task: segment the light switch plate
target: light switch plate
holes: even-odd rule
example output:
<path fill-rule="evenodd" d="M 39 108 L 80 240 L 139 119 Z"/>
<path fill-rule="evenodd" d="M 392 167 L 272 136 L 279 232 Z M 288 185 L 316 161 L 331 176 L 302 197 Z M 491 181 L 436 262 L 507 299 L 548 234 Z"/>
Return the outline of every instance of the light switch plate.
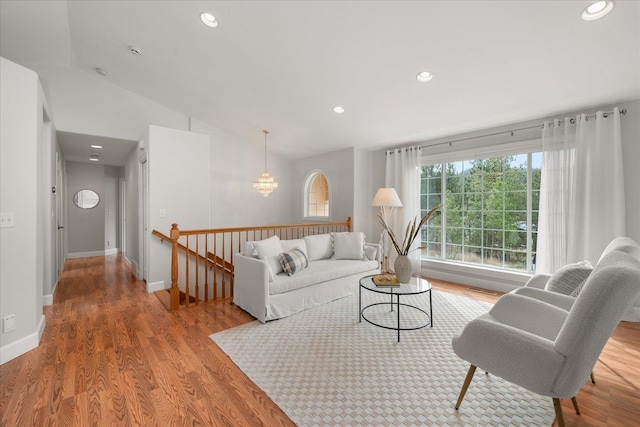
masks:
<path fill-rule="evenodd" d="M 11 331 L 15 329 L 15 315 L 10 315 L 6 317 L 5 316 L 2 320 L 3 326 L 3 333 L 6 333 Z"/>
<path fill-rule="evenodd" d="M 3 228 L 14 227 L 15 225 L 14 213 L 0 213 L 0 228 Z"/>

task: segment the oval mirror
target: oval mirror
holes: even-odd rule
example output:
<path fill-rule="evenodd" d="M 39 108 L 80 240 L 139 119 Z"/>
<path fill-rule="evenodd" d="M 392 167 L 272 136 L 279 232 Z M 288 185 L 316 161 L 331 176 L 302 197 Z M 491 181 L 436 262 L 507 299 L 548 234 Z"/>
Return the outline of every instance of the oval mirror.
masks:
<path fill-rule="evenodd" d="M 82 209 L 89 209 L 93 208 L 97 206 L 99 202 L 99 195 L 95 191 L 86 189 L 78 190 L 74 195 L 73 200 L 76 206 Z"/>

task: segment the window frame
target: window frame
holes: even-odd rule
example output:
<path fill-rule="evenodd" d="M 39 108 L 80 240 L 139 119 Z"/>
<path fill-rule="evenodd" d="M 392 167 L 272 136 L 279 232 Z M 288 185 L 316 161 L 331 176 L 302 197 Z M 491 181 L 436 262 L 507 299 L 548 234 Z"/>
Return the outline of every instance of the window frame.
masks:
<path fill-rule="evenodd" d="M 332 185 L 326 173 L 322 170 L 318 169 L 314 169 L 308 173 L 303 183 L 302 193 L 303 191 L 302 200 L 303 206 L 302 208 L 303 220 L 324 221 L 330 222 L 332 219 Z M 327 199 L 328 203 L 327 216 L 317 216 L 309 215 L 309 200 L 311 188 L 311 185 L 318 175 L 322 175 L 327 183 Z"/>
<path fill-rule="evenodd" d="M 446 195 L 447 163 L 463 162 L 496 157 L 504 157 L 512 155 L 527 155 L 526 186 L 527 199 L 526 204 L 526 223 L 531 225 L 533 218 L 533 195 L 535 191 L 532 187 L 533 179 L 533 165 L 532 158 L 535 153 L 542 153 L 542 146 L 540 137 L 515 142 L 487 144 L 484 146 L 461 150 L 445 152 L 435 152 L 427 147 L 423 151 L 422 167 L 439 164 L 441 168 L 440 197 L 442 201 Z M 508 281 L 521 282 L 522 277 L 528 277 L 534 273 L 532 262 L 533 247 L 531 227 L 526 227 L 526 264 L 524 269 L 509 268 L 504 266 L 504 260 L 501 266 L 452 260 L 446 258 L 447 218 L 446 205 L 441 214 L 440 241 L 441 246 L 440 257 L 433 257 L 421 256 L 422 263 L 427 266 L 427 270 L 442 269 L 443 273 L 448 274 L 463 271 L 473 276 L 480 277 L 477 272 L 486 271 L 505 277 Z M 430 193 L 423 194 L 421 189 L 421 196 L 429 197 Z M 484 242 L 482 242 L 482 250 L 484 250 Z M 467 229 L 462 226 L 463 231 Z"/>

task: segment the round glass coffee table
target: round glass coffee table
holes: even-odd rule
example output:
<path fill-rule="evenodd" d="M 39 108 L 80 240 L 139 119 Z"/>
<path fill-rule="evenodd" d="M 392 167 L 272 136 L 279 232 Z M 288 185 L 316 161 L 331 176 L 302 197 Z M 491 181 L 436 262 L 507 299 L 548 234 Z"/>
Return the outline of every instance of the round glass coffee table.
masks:
<path fill-rule="evenodd" d="M 400 331 L 413 330 L 421 329 L 427 326 L 433 327 L 432 296 L 432 286 L 428 280 L 418 277 L 412 277 L 409 283 L 404 283 L 393 285 L 376 285 L 373 280 L 374 275 L 369 275 L 360 279 L 359 294 L 359 323 L 363 319 L 369 323 L 378 327 L 397 331 L 397 335 L 398 343 L 400 340 Z M 389 306 L 391 312 L 397 311 L 397 322 L 395 326 L 384 325 L 373 321 L 366 317 L 365 312 L 369 309 L 376 306 Z M 425 321 L 419 324 L 405 327 L 401 326 L 401 321 L 400 312 L 402 306 L 404 310 L 417 310 Z M 421 308 L 411 304 L 400 302 L 400 298 L 405 296 L 422 294 L 429 293 L 429 313 Z M 363 289 L 369 291 L 385 295 L 389 295 L 389 301 L 377 302 L 362 307 L 362 293 Z"/>

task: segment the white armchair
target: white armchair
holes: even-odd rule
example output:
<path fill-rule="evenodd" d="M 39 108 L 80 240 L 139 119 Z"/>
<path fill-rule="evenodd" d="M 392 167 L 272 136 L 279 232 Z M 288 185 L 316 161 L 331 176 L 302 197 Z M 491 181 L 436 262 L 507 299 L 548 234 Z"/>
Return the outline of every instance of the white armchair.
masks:
<path fill-rule="evenodd" d="M 564 425 L 560 403 L 560 399 L 571 398 L 578 414 L 579 412 L 575 396 L 588 378 L 603 348 L 624 314 L 640 293 L 640 260 L 628 251 L 615 247 L 601 257 L 576 299 L 558 294 L 558 296 L 572 298 L 572 304 L 566 309 L 543 299 L 515 293 L 503 295 L 489 312 L 468 323 L 452 341 L 453 350 L 457 355 L 471 364 L 455 407 L 459 408 L 477 367 L 537 393 L 552 398 L 559 427 Z"/>
<path fill-rule="evenodd" d="M 528 296 L 557 306 L 566 310 L 570 310 L 575 300 L 575 295 L 565 294 L 552 291 L 545 289 L 550 280 L 554 275 L 542 273 L 536 273 L 527 282 L 524 287 L 516 289 L 510 293 Z M 630 238 L 626 237 L 617 237 L 610 242 L 601 255 L 599 262 L 607 254 L 614 251 L 623 252 L 629 254 L 640 261 L 640 245 Z"/>

